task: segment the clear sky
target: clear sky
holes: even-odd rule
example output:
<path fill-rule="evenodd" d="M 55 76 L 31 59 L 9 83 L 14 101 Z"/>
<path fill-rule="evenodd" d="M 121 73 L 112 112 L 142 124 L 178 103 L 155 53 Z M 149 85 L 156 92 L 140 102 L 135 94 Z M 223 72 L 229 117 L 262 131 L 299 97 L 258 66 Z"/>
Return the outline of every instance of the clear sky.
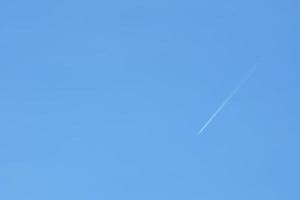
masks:
<path fill-rule="evenodd" d="M 226 0 L 191 0 L 183 1 L 151 0 L 103 1 L 53 0 L 49 1 L 27 0 L 0 0 L 0 199 L 7 200 L 90 200 L 100 199 L 107 200 L 200 200 L 296 200 L 300 199 L 300 92 L 300 38 L 300 4 L 298 0 Z M 230 93 L 237 83 L 254 64 L 258 64 L 257 71 L 200 135 L 196 134 L 211 115 Z"/>

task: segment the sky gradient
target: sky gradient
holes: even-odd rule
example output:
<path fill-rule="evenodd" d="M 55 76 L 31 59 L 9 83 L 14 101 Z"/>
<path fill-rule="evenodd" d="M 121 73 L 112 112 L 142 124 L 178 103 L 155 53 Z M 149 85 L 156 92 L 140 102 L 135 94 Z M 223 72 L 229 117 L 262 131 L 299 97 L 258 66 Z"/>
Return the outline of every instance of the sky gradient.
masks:
<path fill-rule="evenodd" d="M 299 0 L 257 0 L 242 1 L 232 0 L 176 1 L 157 0 L 147 1 L 127 0 L 97 1 L 59 0 L 46 1 L 28 0 L 1 0 L 0 8 L 0 199 L 11 200 L 66 200 L 94 199 L 113 200 L 125 199 L 132 200 L 221 200 L 265 200 L 300 199 L 300 103 L 300 56 Z M 257 69 L 255 73 L 223 109 L 202 134 L 196 135 L 199 130 L 245 74 L 258 62 Z"/>

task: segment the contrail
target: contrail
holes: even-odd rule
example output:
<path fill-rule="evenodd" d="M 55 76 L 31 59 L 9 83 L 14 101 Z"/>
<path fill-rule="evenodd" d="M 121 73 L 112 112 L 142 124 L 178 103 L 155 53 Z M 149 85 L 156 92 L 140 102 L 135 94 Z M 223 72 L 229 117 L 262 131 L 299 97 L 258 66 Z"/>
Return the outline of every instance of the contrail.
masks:
<path fill-rule="evenodd" d="M 223 109 L 237 93 L 243 86 L 251 77 L 254 73 L 256 70 L 257 66 L 256 63 L 240 81 L 227 97 L 217 109 L 211 116 L 198 132 L 198 135 L 202 133 L 207 127 L 214 119 Z"/>

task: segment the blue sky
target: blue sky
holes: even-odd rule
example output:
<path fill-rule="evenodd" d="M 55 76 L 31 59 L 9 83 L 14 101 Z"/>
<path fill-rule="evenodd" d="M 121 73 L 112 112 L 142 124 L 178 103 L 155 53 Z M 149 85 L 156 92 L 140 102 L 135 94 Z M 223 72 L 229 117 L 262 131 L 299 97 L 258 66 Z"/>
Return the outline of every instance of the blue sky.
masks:
<path fill-rule="evenodd" d="M 300 199 L 300 141 L 299 42 L 299 1 L 257 0 L 168 1 L 164 0 L 144 1 L 131 0 L 125 1 L 81 1 L 73 0 L 39 1 L 1 0 L 0 5 L 0 153 L 0 198 L 8 200 L 73 199 L 138 200 L 195 199 L 216 200 L 222 199 L 235 200 L 259 200 Z M 256 63 L 259 69 L 200 136 L 197 132 L 241 78 Z"/>

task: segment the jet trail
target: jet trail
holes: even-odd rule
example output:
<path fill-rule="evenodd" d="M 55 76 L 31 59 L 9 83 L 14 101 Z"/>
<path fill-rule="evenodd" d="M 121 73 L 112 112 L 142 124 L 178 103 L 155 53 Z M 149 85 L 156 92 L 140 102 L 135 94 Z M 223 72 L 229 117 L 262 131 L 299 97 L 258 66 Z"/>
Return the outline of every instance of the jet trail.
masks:
<path fill-rule="evenodd" d="M 237 93 L 243 86 L 251 77 L 254 73 L 257 67 L 255 64 L 248 72 L 245 77 L 240 80 L 240 81 L 227 97 L 217 109 L 211 116 L 198 132 L 198 135 L 202 133 L 207 127 L 214 119 L 223 109 Z"/>

